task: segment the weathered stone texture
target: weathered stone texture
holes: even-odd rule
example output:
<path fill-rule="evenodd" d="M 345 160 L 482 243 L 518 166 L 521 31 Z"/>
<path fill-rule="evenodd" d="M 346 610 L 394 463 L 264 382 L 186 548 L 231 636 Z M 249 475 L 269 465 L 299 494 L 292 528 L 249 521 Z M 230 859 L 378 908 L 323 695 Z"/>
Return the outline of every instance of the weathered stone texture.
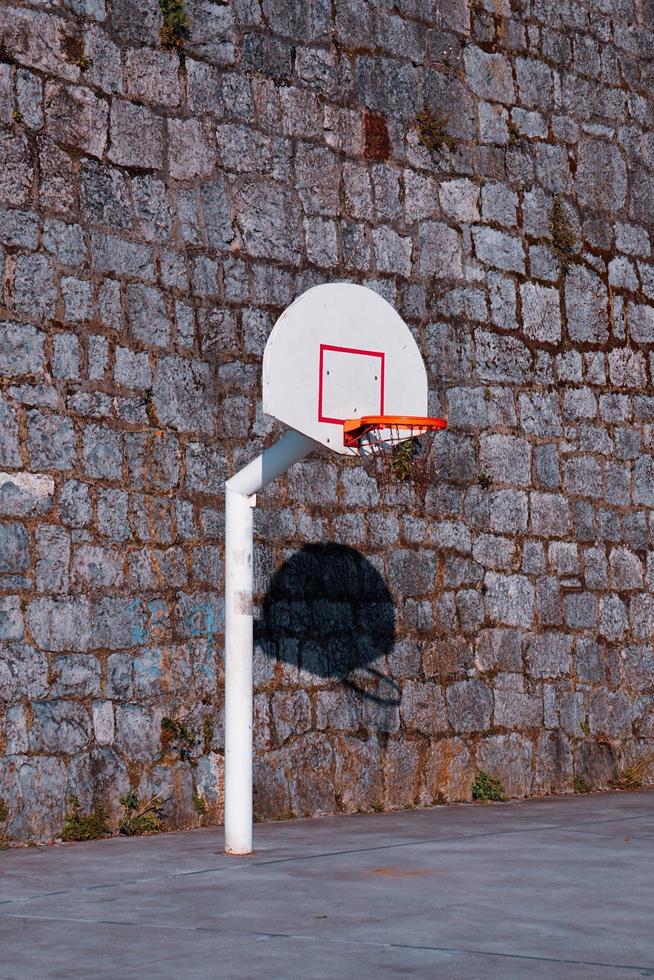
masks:
<path fill-rule="evenodd" d="M 648 4 L 473 3 L 255 2 L 185 1 L 190 25 L 178 51 L 161 46 L 162 13 L 157 0 L 69 1 L 0 7 L 0 799 L 11 838 L 46 838 L 60 833 L 71 794 L 117 818 L 128 788 L 167 795 L 171 827 L 199 821 L 193 800 L 203 798 L 208 819 L 220 821 L 223 807 L 223 482 L 277 436 L 277 428 L 260 410 L 260 359 L 275 318 L 297 295 L 318 282 L 361 282 L 385 296 L 407 320 L 426 360 L 434 412 L 447 413 L 450 426 L 419 459 L 417 485 L 316 455 L 265 491 L 257 511 L 257 602 L 255 811 L 262 818 L 469 799 L 477 770 L 497 776 L 511 795 L 572 791 L 575 776 L 596 787 L 610 784 L 624 759 L 653 750 L 654 382 L 654 170 Z M 164 718 L 184 728 L 187 742 L 170 740 Z"/>

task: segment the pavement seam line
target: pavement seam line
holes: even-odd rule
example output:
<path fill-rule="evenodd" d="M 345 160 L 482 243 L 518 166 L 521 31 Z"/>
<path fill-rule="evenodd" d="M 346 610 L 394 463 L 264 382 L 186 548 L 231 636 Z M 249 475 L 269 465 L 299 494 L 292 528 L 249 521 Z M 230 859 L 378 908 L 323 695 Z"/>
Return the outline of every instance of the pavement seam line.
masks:
<path fill-rule="evenodd" d="M 226 864 L 221 867 L 214 867 L 146 877 L 72 888 L 51 893 L 41 893 L 17 899 L 0 900 L 0 907 L 22 904 L 58 894 L 70 894 L 121 887 L 125 885 L 144 884 L 181 878 L 244 869 L 248 870 L 280 864 L 314 860 L 414 846 L 435 845 L 494 837 L 500 837 L 556 830 L 581 832 L 577 824 L 548 824 L 532 828 L 514 828 L 504 831 L 499 831 L 465 834 L 433 839 L 400 841 L 392 843 L 362 848 L 355 848 L 263 860 L 244 861 L 238 864 Z M 649 816 L 650 811 L 628 817 L 614 817 L 582 824 L 581 827 L 600 826 L 607 823 L 618 822 L 624 823 Z"/>
<path fill-rule="evenodd" d="M 263 932 L 247 932 L 239 931 L 238 935 L 244 938 L 263 939 L 284 939 L 302 942 L 311 942 L 335 945 L 439 952 L 515 959 L 547 963 L 618 969 L 650 973 L 654 974 L 654 965 L 614 964 L 598 961 L 588 961 L 576 959 L 552 957 L 451 946 L 443 946 L 350 939 L 335 939 L 327 937 L 289 933 Z M 168 923 L 164 924 L 136 922 L 125 920 L 73 918 L 40 915 L 10 914 L 4 918 L 22 919 L 30 921 L 63 922 L 74 924 L 105 925 L 170 931 L 197 932 L 225 935 L 224 930 L 203 926 L 172 926 Z"/>

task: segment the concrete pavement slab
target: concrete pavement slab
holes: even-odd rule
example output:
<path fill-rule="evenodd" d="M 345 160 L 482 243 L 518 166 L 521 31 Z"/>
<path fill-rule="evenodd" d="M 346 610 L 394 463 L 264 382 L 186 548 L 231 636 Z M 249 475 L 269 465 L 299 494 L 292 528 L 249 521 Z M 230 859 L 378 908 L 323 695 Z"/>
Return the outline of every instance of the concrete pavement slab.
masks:
<path fill-rule="evenodd" d="M 221 829 L 11 851 L 0 854 L 0 977 L 234 977 L 365 977 L 369 976 L 518 977 L 585 977 L 654 976 L 653 889 L 651 871 L 654 855 L 654 792 L 587 795 L 486 806 L 451 806 L 383 814 L 335 817 L 256 826 L 257 853 L 247 859 L 224 856 Z"/>

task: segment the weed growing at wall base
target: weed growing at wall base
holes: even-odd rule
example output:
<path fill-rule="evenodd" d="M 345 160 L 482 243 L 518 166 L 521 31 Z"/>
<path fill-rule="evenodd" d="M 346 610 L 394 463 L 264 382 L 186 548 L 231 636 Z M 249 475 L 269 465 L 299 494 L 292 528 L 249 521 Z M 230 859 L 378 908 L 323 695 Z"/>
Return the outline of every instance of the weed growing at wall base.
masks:
<path fill-rule="evenodd" d="M 484 802 L 504 802 L 507 798 L 501 783 L 497 778 L 490 776 L 482 770 L 479 770 L 472 785 L 472 798 L 477 801 Z"/>
<path fill-rule="evenodd" d="M 80 812 L 80 804 L 77 796 L 72 796 L 70 803 L 71 808 L 67 813 L 62 835 L 62 840 L 69 842 L 85 841 L 99 839 L 109 834 L 110 830 L 108 826 L 106 814 L 102 808 L 85 815 Z"/>
<path fill-rule="evenodd" d="M 157 794 L 148 800 L 139 800 L 135 790 L 129 791 L 131 792 L 119 800 L 125 812 L 118 826 L 119 833 L 129 836 L 145 835 L 159 832 L 162 828 L 162 812 L 165 801 Z"/>

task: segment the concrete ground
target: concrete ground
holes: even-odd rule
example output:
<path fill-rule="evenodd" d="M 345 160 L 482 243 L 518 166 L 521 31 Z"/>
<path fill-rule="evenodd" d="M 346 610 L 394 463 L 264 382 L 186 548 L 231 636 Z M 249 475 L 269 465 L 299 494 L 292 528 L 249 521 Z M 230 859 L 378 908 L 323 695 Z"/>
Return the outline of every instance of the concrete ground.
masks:
<path fill-rule="evenodd" d="M 221 829 L 7 851 L 0 855 L 0 978 L 49 978 L 297 978 L 438 977 L 449 978 L 612 978 L 654 975 L 654 792 L 587 795 L 481 806 L 459 805 L 393 813 L 327 818 L 255 826 L 257 852 L 249 859 L 224 856 Z"/>

